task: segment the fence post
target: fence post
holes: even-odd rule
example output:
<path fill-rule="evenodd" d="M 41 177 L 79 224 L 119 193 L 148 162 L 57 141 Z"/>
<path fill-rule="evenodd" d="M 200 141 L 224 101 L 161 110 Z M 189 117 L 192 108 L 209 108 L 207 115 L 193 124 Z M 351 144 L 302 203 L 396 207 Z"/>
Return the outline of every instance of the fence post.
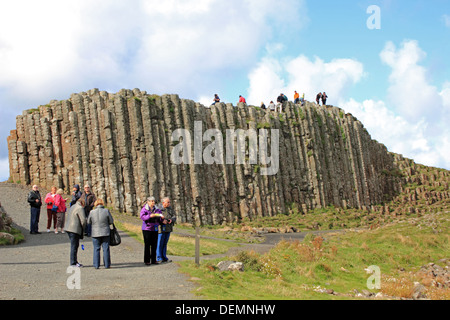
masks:
<path fill-rule="evenodd" d="M 196 265 L 199 265 L 200 263 L 200 229 L 198 225 L 196 227 L 195 244 L 195 261 Z"/>

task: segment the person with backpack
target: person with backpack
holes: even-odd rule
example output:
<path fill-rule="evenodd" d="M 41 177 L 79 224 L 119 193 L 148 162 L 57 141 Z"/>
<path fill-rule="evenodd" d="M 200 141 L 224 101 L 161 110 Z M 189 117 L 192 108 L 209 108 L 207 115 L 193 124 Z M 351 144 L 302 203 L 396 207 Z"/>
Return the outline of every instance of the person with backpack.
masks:
<path fill-rule="evenodd" d="M 37 185 L 33 185 L 32 189 L 29 193 L 27 200 L 30 206 L 31 215 L 30 220 L 30 234 L 41 234 L 38 230 L 39 224 L 40 212 L 42 204 L 42 201 L 38 186 Z"/>

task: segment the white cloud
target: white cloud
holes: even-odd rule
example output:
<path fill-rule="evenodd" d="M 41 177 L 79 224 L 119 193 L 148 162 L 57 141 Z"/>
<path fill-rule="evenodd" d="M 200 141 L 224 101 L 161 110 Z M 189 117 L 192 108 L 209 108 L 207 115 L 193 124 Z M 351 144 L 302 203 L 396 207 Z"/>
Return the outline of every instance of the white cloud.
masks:
<path fill-rule="evenodd" d="M 268 42 L 286 42 L 305 24 L 306 19 L 293 19 L 305 6 L 303 0 L 287 0 L 280 3 L 268 0 L 167 0 L 163 1 L 149 0 L 114 1 L 98 0 L 18 0 L 13 2 L 1 1 L 0 9 L 0 158 L 7 154 L 6 137 L 14 126 L 14 117 L 26 109 L 48 103 L 51 99 L 67 99 L 71 93 L 97 88 L 114 92 L 122 88 L 138 88 L 153 93 L 177 93 L 186 98 L 192 98 L 205 94 L 211 95 L 228 80 L 238 78 L 241 71 L 252 67 L 258 55 Z M 19 109 L 10 113 L 11 108 Z M 274 38 L 280 34 L 281 38 Z"/>
<path fill-rule="evenodd" d="M 442 107 L 442 100 L 439 96 L 437 88 L 429 84 L 427 69 L 418 64 L 425 58 L 426 54 L 419 46 L 417 41 L 413 40 L 402 42 L 401 48 L 397 49 L 393 42 L 388 42 L 380 55 L 382 62 L 388 65 L 392 70 L 389 80 L 391 84 L 388 93 L 389 104 L 395 107 L 397 111 L 411 121 L 417 121 L 422 118 L 431 119 Z"/>
<path fill-rule="evenodd" d="M 315 97 L 318 92 L 326 91 L 328 96 L 334 101 L 338 101 L 345 97 L 347 91 L 351 85 L 357 83 L 364 75 L 363 65 L 358 61 L 350 59 L 334 59 L 330 62 L 326 62 L 316 56 L 313 62 L 303 55 L 292 59 L 277 59 L 269 56 L 262 59 L 258 65 L 249 75 L 250 84 L 249 93 L 249 103 L 258 105 L 262 101 L 268 102 L 275 99 L 282 92 L 292 99 L 295 90 L 301 94 L 305 92 L 306 100 L 315 101 Z"/>
<path fill-rule="evenodd" d="M 427 55 L 419 46 L 417 41 L 409 40 L 402 43 L 401 47 L 397 49 L 393 42 L 388 42 L 380 55 L 381 61 L 391 67 L 391 73 L 389 78 L 390 84 L 388 91 L 388 100 L 375 102 L 370 100 L 361 103 L 351 100 L 343 104 L 344 109 L 353 114 L 362 121 L 374 138 L 387 146 L 390 151 L 400 153 L 422 164 L 450 169 L 450 126 L 450 82 L 445 82 L 441 91 L 430 83 L 427 69 L 419 64 Z"/>
<path fill-rule="evenodd" d="M 381 61 L 392 69 L 389 79 L 388 97 L 386 101 L 367 100 L 360 102 L 348 97 L 348 90 L 365 76 L 364 67 L 359 61 L 351 59 L 336 59 L 326 62 L 318 57 L 311 60 L 304 56 L 293 58 L 274 58 L 269 50 L 267 56 L 260 61 L 256 68 L 249 73 L 250 86 L 248 102 L 258 106 L 261 100 L 266 102 L 276 99 L 280 92 L 285 93 L 292 101 L 294 89 L 301 93 L 306 93 L 307 100 L 314 101 L 317 92 L 326 90 L 332 104 L 337 105 L 356 116 L 365 126 L 373 138 L 386 145 L 390 151 L 402 154 L 426 165 L 450 168 L 450 92 L 450 82 L 445 82 L 441 91 L 431 84 L 428 78 L 428 70 L 419 64 L 427 55 L 419 46 L 417 41 L 404 41 L 398 49 L 392 42 L 388 42 L 380 54 Z"/>
<path fill-rule="evenodd" d="M 9 178 L 9 162 L 8 158 L 4 159 L 0 159 L 0 182 L 7 181 Z"/>
<path fill-rule="evenodd" d="M 403 117 L 396 114 L 388 108 L 383 101 L 366 100 L 361 103 L 351 99 L 340 105 L 345 111 L 351 113 L 361 121 L 373 138 L 387 146 L 388 150 L 398 153 L 413 159 L 418 163 L 433 166 L 450 168 L 450 154 L 449 141 L 448 137 L 450 133 L 447 129 L 441 135 L 434 137 L 430 137 L 428 133 L 430 124 L 422 120 L 416 123 L 409 121 Z"/>
<path fill-rule="evenodd" d="M 70 93 L 101 86 L 118 89 L 125 87 L 137 87 L 158 93 L 188 92 L 193 96 L 209 90 L 225 76 L 234 74 L 253 64 L 260 50 L 281 30 L 285 31 L 280 41 L 288 39 L 305 24 L 305 19 L 294 18 L 304 7 L 304 1 L 290 0 L 279 3 L 267 0 L 233 0 L 229 1 L 211 0 L 169 0 L 165 1 L 147 0 L 120 1 L 82 0 L 53 1 L 18 0 L 10 3 L 6 2 L 0 5 L 0 39 L 0 86 L 17 96 L 26 92 L 27 96 L 42 99 L 49 96 L 53 98 L 62 91 Z"/>
<path fill-rule="evenodd" d="M 442 96 L 443 103 L 445 107 L 449 107 L 450 109 L 450 81 L 448 81 L 444 83 L 442 91 L 440 93 L 441 98 Z"/>
<path fill-rule="evenodd" d="M 50 79 L 54 80 L 54 84 L 65 77 L 67 72 L 74 65 L 70 61 L 76 61 L 75 50 L 72 39 L 79 27 L 77 15 L 72 12 L 72 3 L 64 4 L 60 1 L 22 1 L 18 0 L 10 3 L 2 3 L 0 11 L 0 60 L 0 86 L 20 88 L 32 95 L 46 86 L 51 86 Z"/>
<path fill-rule="evenodd" d="M 443 21 L 446 27 L 450 28 L 450 15 L 445 14 L 442 16 L 443 20 Z"/>

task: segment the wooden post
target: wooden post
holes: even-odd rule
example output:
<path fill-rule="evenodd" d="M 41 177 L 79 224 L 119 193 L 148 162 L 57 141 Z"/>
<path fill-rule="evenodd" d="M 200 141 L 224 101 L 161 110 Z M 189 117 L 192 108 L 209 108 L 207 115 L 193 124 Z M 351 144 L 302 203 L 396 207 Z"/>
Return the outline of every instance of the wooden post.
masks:
<path fill-rule="evenodd" d="M 195 261 L 196 265 L 199 265 L 200 263 L 200 230 L 199 226 L 196 226 L 195 244 Z"/>

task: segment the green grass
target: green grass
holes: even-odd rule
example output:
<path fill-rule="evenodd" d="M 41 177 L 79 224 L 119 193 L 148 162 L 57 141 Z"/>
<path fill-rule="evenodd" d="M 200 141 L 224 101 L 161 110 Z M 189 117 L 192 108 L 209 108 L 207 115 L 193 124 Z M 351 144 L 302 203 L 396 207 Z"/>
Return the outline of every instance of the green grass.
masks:
<path fill-rule="evenodd" d="M 382 284 L 381 293 L 387 296 L 411 297 L 413 284 L 417 280 L 413 275 L 424 265 L 447 257 L 450 251 L 449 240 L 449 213 L 429 216 L 428 222 L 406 221 L 385 226 L 374 230 L 350 231 L 328 236 L 326 240 L 320 237 L 309 237 L 303 242 L 290 242 L 282 241 L 267 254 L 261 255 L 254 252 L 243 252 L 228 259 L 244 262 L 245 272 L 220 272 L 214 267 L 220 260 L 202 262 L 200 266 L 188 261 L 182 262 L 182 272 L 201 279 L 199 283 L 201 287 L 196 293 L 207 299 L 248 299 L 252 300 L 281 299 L 354 299 L 353 290 L 367 290 L 367 281 L 370 276 L 364 270 L 373 265 L 380 267 L 382 274 Z M 433 294 L 436 299 L 450 299 L 448 288 Z M 315 288 L 332 289 L 340 295 L 332 295 L 316 292 Z M 400 280 L 392 282 L 392 278 Z"/>

